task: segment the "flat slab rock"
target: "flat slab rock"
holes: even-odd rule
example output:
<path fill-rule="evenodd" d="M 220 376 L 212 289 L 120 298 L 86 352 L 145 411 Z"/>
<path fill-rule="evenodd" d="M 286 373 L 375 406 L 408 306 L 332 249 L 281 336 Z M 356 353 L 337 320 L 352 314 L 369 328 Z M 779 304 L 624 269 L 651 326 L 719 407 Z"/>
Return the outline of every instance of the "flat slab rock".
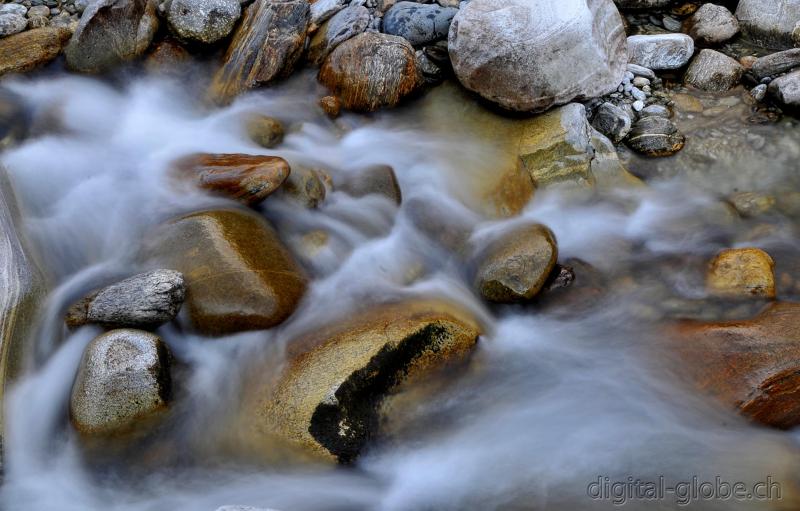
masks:
<path fill-rule="evenodd" d="M 47 27 L 30 30 L 8 37 L 0 39 L 0 76 L 9 73 L 24 73 L 51 62 L 61 53 L 71 36 L 70 30 L 61 28 Z"/>
<path fill-rule="evenodd" d="M 667 70 L 681 68 L 689 62 L 694 53 L 694 40 L 686 34 L 661 34 L 657 35 L 635 35 L 627 38 L 629 62 L 653 70 Z"/>
<path fill-rule="evenodd" d="M 473 0 L 461 9 L 452 22 L 449 37 L 449 51 L 455 75 L 466 88 L 509 110 L 538 112 L 579 99 L 598 97 L 613 91 L 622 80 L 627 62 L 625 32 L 618 10 L 610 0 Z"/>

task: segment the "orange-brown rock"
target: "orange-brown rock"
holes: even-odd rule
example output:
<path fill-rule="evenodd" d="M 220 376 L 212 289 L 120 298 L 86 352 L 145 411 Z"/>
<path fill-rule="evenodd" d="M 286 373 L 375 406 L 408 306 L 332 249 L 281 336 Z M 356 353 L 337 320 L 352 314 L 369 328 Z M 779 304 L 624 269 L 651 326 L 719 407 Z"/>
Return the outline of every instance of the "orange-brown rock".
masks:
<path fill-rule="evenodd" d="M 319 81 L 329 88 L 335 96 L 340 98 L 345 108 L 357 111 L 372 111 L 382 108 L 395 106 L 405 97 L 414 92 L 422 82 L 417 69 L 415 53 L 410 43 L 403 38 L 380 33 L 368 32 L 354 37 L 340 44 L 326 57 L 319 74 Z"/>
<path fill-rule="evenodd" d="M 11 73 L 20 73 L 27 72 L 50 62 L 60 54 L 69 39 L 71 34 L 69 30 L 62 28 L 46 27 L 26 31 L 0 39 L 0 75 Z"/>
<path fill-rule="evenodd" d="M 246 8 L 241 21 L 233 36 L 223 60 L 223 64 L 213 78 L 209 92 L 209 96 L 212 100 L 223 104 L 229 102 L 237 95 L 249 89 L 263 85 L 291 74 L 303 51 L 309 24 L 309 2 L 305 0 L 257 0 Z"/>
<path fill-rule="evenodd" d="M 211 210 L 191 214 L 169 222 L 159 228 L 145 243 L 143 257 L 149 266 L 173 269 L 182 272 L 187 286 L 184 309 L 188 311 L 190 326 L 203 335 L 223 335 L 249 330 L 266 329 L 280 324 L 293 313 L 306 290 L 307 278 L 270 225 L 260 215 L 244 210 Z"/>
<path fill-rule="evenodd" d="M 753 319 L 718 323 L 684 322 L 669 332 L 682 362 L 681 368 L 702 391 L 737 409 L 745 416 L 756 422 L 783 429 L 800 425 L 800 303 L 773 303 Z"/>
<path fill-rule="evenodd" d="M 262 201 L 281 186 L 291 173 L 288 163 L 280 157 L 239 154 L 219 154 L 199 153 L 182 158 L 174 163 L 175 173 L 181 178 L 193 180 L 202 188 L 234 199 L 246 205 L 255 205 Z"/>
<path fill-rule="evenodd" d="M 712 294 L 724 297 L 744 297 L 753 296 L 769 298 L 774 298 L 776 294 L 774 272 L 774 263 L 771 257 L 764 251 L 756 248 L 742 248 L 722 250 L 710 263 L 706 279 L 707 287 Z"/>
<path fill-rule="evenodd" d="M 153 48 L 145 60 L 145 66 L 148 72 L 164 74 L 174 73 L 182 70 L 190 63 L 192 58 L 189 52 L 178 42 L 173 39 L 168 38 L 161 41 L 154 45 Z"/>

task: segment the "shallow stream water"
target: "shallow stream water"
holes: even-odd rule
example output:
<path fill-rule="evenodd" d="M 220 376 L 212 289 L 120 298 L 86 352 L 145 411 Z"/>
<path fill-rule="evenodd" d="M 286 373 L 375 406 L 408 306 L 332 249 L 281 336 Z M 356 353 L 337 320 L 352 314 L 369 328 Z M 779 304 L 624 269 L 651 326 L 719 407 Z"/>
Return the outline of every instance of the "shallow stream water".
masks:
<path fill-rule="evenodd" d="M 164 79 L 134 77 L 114 84 L 87 78 L 57 75 L 7 83 L 29 101 L 39 133 L 1 155 L 21 202 L 25 226 L 53 286 L 38 325 L 35 360 L 6 401 L 5 480 L 0 495 L 0 508 L 10 511 L 118 511 L 215 510 L 219 505 L 236 504 L 295 511 L 356 510 L 578 510 L 615 508 L 611 498 L 592 498 L 590 485 L 597 480 L 664 479 L 667 485 L 697 479 L 752 483 L 771 477 L 782 485 L 783 501 L 694 500 L 686 507 L 674 494 L 658 501 L 630 500 L 626 509 L 790 509 L 800 458 L 795 434 L 759 428 L 693 390 L 670 370 L 670 357 L 659 341 L 662 323 L 678 316 L 712 319 L 749 314 L 760 305 L 732 307 L 706 299 L 702 276 L 705 262 L 721 247 L 758 245 L 776 257 L 780 299 L 796 299 L 800 292 L 793 279 L 798 243 L 796 232 L 800 127 L 793 121 L 754 123 L 742 90 L 724 100 L 691 95 L 676 107 L 676 118 L 689 143 L 678 157 L 645 161 L 623 151 L 623 159 L 648 185 L 588 193 L 559 189 L 540 190 L 519 217 L 507 220 L 486 217 L 481 206 L 482 191 L 498 149 L 469 134 L 447 86 L 400 109 L 368 118 L 349 114 L 333 123 L 316 110 L 314 77 L 300 76 L 280 87 L 251 94 L 225 109 L 206 110 L 186 84 Z M 67 418 L 68 396 L 83 349 L 98 331 L 88 326 L 71 334 L 62 326 L 65 307 L 100 283 L 135 273 L 137 248 L 154 224 L 185 212 L 228 203 L 197 191 L 176 189 L 166 176 L 168 163 L 195 151 L 279 155 L 296 164 L 326 167 L 335 178 L 370 163 L 389 164 L 395 169 L 404 195 L 402 207 L 377 197 L 354 198 L 335 190 L 318 209 L 308 210 L 280 197 L 270 197 L 260 209 L 302 259 L 315 279 L 297 314 L 279 328 L 216 340 L 202 339 L 167 325 L 158 330 L 180 363 L 185 388 L 169 429 L 141 459 L 88 463 Z M 468 368 L 407 409 L 395 434 L 375 443 L 354 466 L 335 469 L 280 463 L 256 463 L 230 448 L 225 428 L 242 386 L 242 367 L 255 356 L 263 358 L 266 372 L 280 369 L 284 343 L 293 333 L 341 317 L 360 305 L 412 294 L 449 297 L 476 312 L 486 328 Z M 473 295 L 462 262 L 439 237 L 419 230 L 420 216 L 438 225 L 467 225 L 475 246 L 517 222 L 541 221 L 557 234 L 560 262 L 577 258 L 575 299 L 489 309 Z M 290 128 L 284 144 L 272 152 L 252 144 L 242 131 L 241 117 L 254 110 L 278 117 Z M 767 215 L 743 220 L 724 198 L 739 190 L 779 195 L 778 206 Z M 308 251 L 309 233 L 328 232 L 326 244 Z"/>

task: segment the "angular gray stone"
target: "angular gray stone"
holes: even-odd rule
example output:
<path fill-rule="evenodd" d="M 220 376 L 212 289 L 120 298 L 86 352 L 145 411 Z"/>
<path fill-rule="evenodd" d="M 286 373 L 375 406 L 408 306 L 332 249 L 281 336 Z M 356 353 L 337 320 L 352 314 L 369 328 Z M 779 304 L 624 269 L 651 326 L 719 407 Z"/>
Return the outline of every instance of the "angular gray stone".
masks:
<path fill-rule="evenodd" d="M 632 121 L 630 117 L 625 111 L 611 103 L 605 102 L 598 108 L 592 121 L 592 125 L 599 131 L 616 143 L 620 142 L 630 131 L 632 125 Z"/>
<path fill-rule="evenodd" d="M 230 34 L 241 14 L 241 8 L 239 0 L 171 0 L 166 15 L 169 24 L 176 35 L 185 40 L 198 42 L 206 44 L 212 44 L 226 37 Z"/>
<path fill-rule="evenodd" d="M 800 20 L 800 0 L 740 0 L 735 13 L 740 25 L 743 34 L 757 44 L 768 48 L 779 49 L 786 49 L 794 47 L 793 34 Z"/>
<path fill-rule="evenodd" d="M 67 66 L 76 71 L 93 73 L 106 71 L 121 63 L 132 60 L 143 54 L 150 44 L 158 26 L 154 0 L 97 0 L 86 9 L 65 51 Z"/>
<path fill-rule="evenodd" d="M 767 77 L 772 77 L 792 70 L 800 66 L 800 48 L 795 48 L 770 54 L 756 59 L 750 71 L 760 80 Z"/>
<path fill-rule="evenodd" d="M 70 401 L 70 415 L 73 425 L 82 435 L 105 436 L 129 433 L 144 426 L 167 409 L 171 398 L 170 355 L 167 347 L 158 336 L 144 331 L 129 329 L 119 329 L 98 336 L 85 349 L 72 390 Z"/>
<path fill-rule="evenodd" d="M 308 61 L 320 65 L 327 55 L 341 43 L 365 31 L 370 23 L 370 12 L 365 6 L 350 6 L 340 11 L 322 25 L 311 40 L 308 51 Z"/>
<path fill-rule="evenodd" d="M 458 13 L 458 8 L 446 8 L 432 4 L 422 4 L 414 2 L 403 1 L 394 5 L 385 15 L 383 19 L 383 32 L 403 37 L 416 46 L 433 42 L 447 37 L 453 17 Z"/>
<path fill-rule="evenodd" d="M 7 14 L 0 14 L 0 37 L 3 37 L 15 34 L 21 32 L 27 28 L 28 20 L 22 15 L 11 13 Z"/>
<path fill-rule="evenodd" d="M 798 70 L 775 79 L 769 84 L 768 89 L 769 94 L 779 103 L 791 110 L 796 110 L 800 108 L 800 70 Z"/>
<path fill-rule="evenodd" d="M 86 324 L 98 324 L 113 328 L 130 327 L 150 329 L 170 321 L 176 317 L 185 298 L 186 289 L 183 275 L 179 272 L 171 270 L 156 270 L 134 276 L 104 288 L 75 304 L 67 313 L 67 321 L 70 327 L 76 327 Z"/>
<path fill-rule="evenodd" d="M 665 70 L 681 68 L 688 63 L 694 52 L 694 40 L 686 34 L 659 34 L 657 35 L 639 35 L 631 36 L 627 38 L 629 62 L 638 65 L 654 70 Z"/>
<path fill-rule="evenodd" d="M 704 4 L 687 20 L 686 25 L 688 29 L 688 34 L 697 42 L 705 44 L 720 44 L 732 38 L 738 33 L 740 29 L 738 21 L 734 15 L 726 8 L 722 6 L 713 4 Z"/>
<path fill-rule="evenodd" d="M 656 76 L 654 72 L 649 68 L 634 64 L 630 63 L 627 66 L 627 71 L 631 72 L 636 76 L 645 78 L 651 81 L 655 80 Z"/>
<path fill-rule="evenodd" d="M 537 112 L 578 99 L 585 99 L 602 96 L 615 90 L 623 78 L 627 62 L 625 35 L 621 17 L 611 0 L 472 0 L 460 9 L 452 22 L 449 37 L 449 51 L 455 74 L 465 87 L 509 110 Z"/>
<path fill-rule="evenodd" d="M 5 14 L 17 14 L 21 16 L 26 16 L 28 9 L 24 5 L 13 3 L 7 3 L 3 4 L 0 4 L 0 15 Z"/>
<path fill-rule="evenodd" d="M 709 49 L 703 49 L 692 61 L 684 76 L 684 83 L 706 91 L 723 92 L 735 87 L 739 82 L 745 69 L 735 60 L 717 51 Z"/>

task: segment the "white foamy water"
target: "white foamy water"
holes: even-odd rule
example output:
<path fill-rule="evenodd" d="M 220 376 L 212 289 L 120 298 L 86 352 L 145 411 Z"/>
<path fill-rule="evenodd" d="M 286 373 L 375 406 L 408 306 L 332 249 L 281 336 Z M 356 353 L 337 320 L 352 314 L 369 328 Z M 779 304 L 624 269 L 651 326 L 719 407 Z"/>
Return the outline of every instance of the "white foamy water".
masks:
<path fill-rule="evenodd" d="M 126 511 L 209 510 L 229 503 L 287 510 L 573 510 L 614 508 L 610 500 L 592 500 L 586 490 L 597 477 L 663 479 L 669 484 L 692 479 L 758 482 L 772 475 L 790 490 L 798 457 L 790 434 L 759 429 L 682 386 L 664 369 L 668 358 L 657 347 L 657 327 L 635 313 L 650 286 L 618 287 L 571 311 L 519 306 L 489 310 L 472 295 L 463 262 L 436 238 L 419 231 L 415 217 L 469 228 L 472 246 L 480 246 L 517 222 L 542 222 L 552 228 L 559 241 L 561 259 L 580 258 L 617 279 L 647 261 L 678 254 L 705 256 L 743 229 L 717 199 L 674 182 L 587 199 L 556 191 L 541 192 L 519 218 L 503 221 L 482 218 L 474 185 L 492 148 L 431 129 L 415 121 L 414 106 L 369 120 L 352 115 L 335 124 L 316 113 L 313 96 L 294 83 L 245 98 L 225 110 L 204 110 L 175 83 L 141 79 L 117 89 L 93 79 L 72 77 L 10 83 L 41 112 L 57 106 L 64 125 L 56 132 L 34 138 L 2 155 L 25 211 L 25 226 L 39 249 L 53 287 L 39 324 L 36 361 L 6 400 L 5 479 L 0 495 L 0 508 L 10 511 Z M 138 241 L 158 222 L 190 210 L 228 204 L 196 191 L 174 189 L 164 174 L 171 160 L 195 151 L 276 154 L 308 166 L 323 165 L 336 177 L 371 164 L 390 164 L 396 170 L 405 200 L 401 208 L 379 197 L 354 198 L 335 190 L 318 210 L 307 210 L 280 197 L 268 198 L 261 210 L 290 245 L 314 229 L 330 232 L 330 244 L 307 263 L 316 278 L 296 315 L 279 328 L 209 341 L 167 326 L 158 331 L 181 362 L 183 387 L 167 442 L 178 454 L 170 463 L 143 468 L 86 463 L 67 418 L 67 400 L 82 351 L 97 331 L 88 327 L 68 335 L 61 323 L 64 308 L 98 283 L 134 273 Z M 408 410 L 407 426 L 390 440 L 376 443 L 354 467 L 335 469 L 250 465 L 214 446 L 240 393 L 240 367 L 256 353 L 265 359 L 264 371 L 278 371 L 283 360 L 282 342 L 294 333 L 346 315 L 353 307 L 405 294 L 443 296 L 470 307 L 487 326 L 469 369 L 430 399 Z M 253 110 L 275 115 L 291 128 L 284 144 L 273 152 L 251 144 L 241 129 L 241 116 Z M 765 502 L 697 501 L 689 509 L 767 509 Z M 659 502 L 630 501 L 628 509 L 679 509 L 678 503 L 669 496 Z M 687 297 L 700 292 L 680 272 L 665 281 L 682 285 Z M 764 235 L 770 239 L 796 243 L 781 227 Z"/>

